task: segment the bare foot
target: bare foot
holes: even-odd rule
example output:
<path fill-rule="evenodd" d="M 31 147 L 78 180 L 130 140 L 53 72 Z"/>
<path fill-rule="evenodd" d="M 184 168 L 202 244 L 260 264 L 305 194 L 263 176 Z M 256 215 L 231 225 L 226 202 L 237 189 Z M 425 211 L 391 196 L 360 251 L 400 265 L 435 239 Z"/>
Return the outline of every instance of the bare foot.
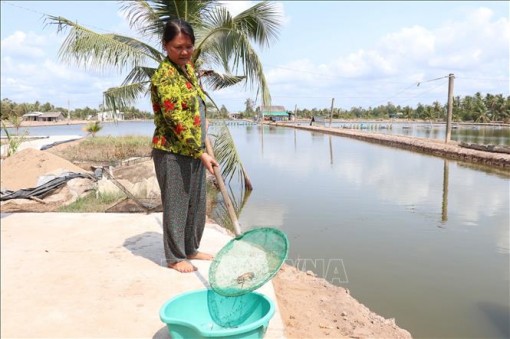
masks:
<path fill-rule="evenodd" d="M 189 273 L 197 270 L 197 268 L 190 263 L 186 261 L 182 261 L 171 264 L 168 264 L 168 267 L 176 270 L 182 273 Z"/>
<path fill-rule="evenodd" d="M 206 253 L 200 252 L 198 252 L 193 255 L 191 255 L 187 256 L 188 259 L 205 260 L 211 260 L 215 257 L 213 255 Z"/>

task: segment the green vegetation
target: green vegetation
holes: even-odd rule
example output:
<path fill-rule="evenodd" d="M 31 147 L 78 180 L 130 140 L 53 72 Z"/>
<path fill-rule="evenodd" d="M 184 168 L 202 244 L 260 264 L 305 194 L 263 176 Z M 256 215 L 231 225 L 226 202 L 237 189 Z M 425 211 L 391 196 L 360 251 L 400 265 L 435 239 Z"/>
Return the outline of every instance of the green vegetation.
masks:
<path fill-rule="evenodd" d="M 454 97 L 453 104 L 453 120 L 460 122 L 497 122 L 510 123 L 510 96 L 505 98 L 502 94 L 487 94 L 483 97 L 481 93 L 476 93 L 474 96 Z M 413 120 L 442 121 L 446 120 L 447 107 L 436 101 L 429 105 L 419 103 L 416 108 L 405 106 L 396 105 L 389 103 L 375 107 L 364 108 L 360 107 L 354 107 L 349 110 L 334 109 L 331 117 L 339 119 L 380 119 L 399 118 Z M 297 118 L 310 118 L 313 116 L 319 116 L 330 117 L 330 108 L 318 109 L 297 109 Z"/>
<path fill-rule="evenodd" d="M 84 108 L 77 108 L 69 112 L 66 108 L 56 106 L 48 102 L 42 105 L 38 100 L 34 103 L 16 103 L 7 98 L 2 98 L 0 116 L 2 121 L 7 120 L 14 126 L 13 119 L 19 119 L 20 126 L 22 122 L 22 116 L 27 113 L 34 112 L 40 112 L 44 113 L 49 112 L 65 112 L 65 115 L 69 114 L 71 120 L 86 120 L 97 115 L 97 113 L 104 111 L 104 106 L 100 104 L 98 108 L 89 108 L 88 106 Z M 152 112 L 145 112 L 131 106 L 132 107 L 124 107 L 122 111 L 124 114 L 124 120 L 143 119 L 152 119 L 153 117 Z"/>
<path fill-rule="evenodd" d="M 125 197 L 125 195 L 121 193 L 117 194 L 109 193 L 111 194 L 101 194 L 97 192 L 92 192 L 85 196 L 77 199 L 76 201 L 66 206 L 62 206 L 57 209 L 57 212 L 82 213 L 104 212 L 110 207 L 117 202 Z"/>
<path fill-rule="evenodd" d="M 91 135 L 93 136 L 91 137 L 95 137 L 95 134 L 101 130 L 102 128 L 100 121 L 96 121 L 88 124 L 84 127 L 84 131 Z"/>
<path fill-rule="evenodd" d="M 25 130 L 24 134 L 20 136 L 18 130 L 19 126 L 14 125 L 17 131 L 18 135 L 14 136 L 11 136 L 8 130 L 3 121 L 1 121 L 2 127 L 7 138 L 8 147 L 7 152 L 7 156 L 10 156 L 14 154 L 25 139 L 28 134 L 28 130 Z M 17 121 L 16 119 L 15 122 Z"/>

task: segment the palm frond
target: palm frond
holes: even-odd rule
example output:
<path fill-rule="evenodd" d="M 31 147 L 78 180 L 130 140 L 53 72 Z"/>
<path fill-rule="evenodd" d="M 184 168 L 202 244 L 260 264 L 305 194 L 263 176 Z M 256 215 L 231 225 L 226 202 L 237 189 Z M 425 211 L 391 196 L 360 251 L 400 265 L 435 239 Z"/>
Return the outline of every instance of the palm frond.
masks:
<path fill-rule="evenodd" d="M 156 68 L 146 67 L 138 66 L 140 67 L 134 67 L 126 77 L 123 82 L 122 85 L 124 86 L 133 83 L 139 83 L 148 82 L 152 77 L 156 70 Z"/>
<path fill-rule="evenodd" d="M 141 64 L 148 58 L 158 60 L 158 55 L 162 54 L 150 46 L 135 39 L 114 34 L 101 34 L 94 32 L 63 17 L 47 16 L 47 21 L 51 24 L 57 25 L 57 31 L 62 32 L 70 29 L 69 33 L 62 44 L 58 54 L 61 61 L 87 68 L 91 68 L 103 71 L 109 68 L 113 68 L 118 70 L 122 70 L 128 67 L 135 67 Z"/>
<path fill-rule="evenodd" d="M 149 82 L 148 81 L 144 83 L 135 83 L 123 86 L 110 88 L 104 92 L 104 96 L 105 102 L 106 107 L 111 108 L 115 111 L 120 108 L 126 107 L 133 103 L 142 93 L 147 93 L 148 87 Z"/>
<path fill-rule="evenodd" d="M 194 53 L 193 60 L 196 64 L 199 58 L 207 59 L 213 65 L 218 65 L 222 66 L 224 70 L 230 73 L 229 64 L 230 54 L 228 49 L 223 48 L 224 46 L 224 35 L 228 35 L 233 26 L 232 18 L 229 12 L 223 6 L 213 12 L 209 13 L 204 22 L 204 27 L 198 30 L 198 36 Z"/>
<path fill-rule="evenodd" d="M 195 29 L 202 26 L 202 22 L 201 17 L 212 10 L 219 5 L 216 0 L 197 0 L 193 1 L 171 0 L 136 0 L 123 2 L 122 9 L 126 11 L 131 28 L 135 28 L 138 32 L 144 36 L 153 37 L 161 37 L 163 32 L 165 22 L 171 18 L 181 18 L 189 22 Z"/>
<path fill-rule="evenodd" d="M 240 13 L 233 19 L 236 26 L 239 26 L 241 31 L 245 32 L 249 38 L 254 40 L 254 42 L 264 47 L 268 47 L 272 42 L 277 40 L 278 36 L 278 29 L 282 20 L 280 12 L 276 10 L 276 9 L 272 3 L 268 1 L 264 1 L 256 4 L 255 5 Z"/>
<path fill-rule="evenodd" d="M 216 90 L 225 88 L 239 83 L 244 80 L 245 80 L 246 76 L 239 76 L 228 74 L 221 74 L 213 70 L 200 71 L 200 77 L 207 87 L 213 89 L 211 90 Z"/>
<path fill-rule="evenodd" d="M 218 9 L 207 16 L 204 20 L 205 24 L 204 29 L 207 33 L 202 36 L 198 42 L 194 57 L 195 59 L 202 58 L 212 61 L 216 64 L 221 65 L 227 73 L 237 73 L 240 69 L 246 77 L 248 84 L 252 87 L 257 87 L 257 97 L 260 91 L 263 105 L 270 105 L 271 99 L 267 82 L 264 75 L 262 63 L 252 45 L 251 40 L 263 45 L 269 45 L 271 41 L 277 38 L 277 29 L 279 22 L 279 18 L 273 4 L 262 2 L 234 17 L 225 9 Z"/>
<path fill-rule="evenodd" d="M 213 147 L 215 156 L 222 170 L 222 176 L 226 182 L 230 182 L 234 176 L 238 177 L 248 190 L 252 189 L 251 183 L 242 164 L 242 162 L 236 148 L 232 137 L 226 124 L 222 124 L 218 134 L 216 136 Z"/>

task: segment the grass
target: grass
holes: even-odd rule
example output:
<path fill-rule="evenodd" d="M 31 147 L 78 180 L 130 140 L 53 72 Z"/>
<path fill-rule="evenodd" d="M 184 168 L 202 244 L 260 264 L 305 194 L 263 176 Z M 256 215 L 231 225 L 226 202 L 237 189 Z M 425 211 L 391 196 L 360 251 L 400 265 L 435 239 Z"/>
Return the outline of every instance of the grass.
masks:
<path fill-rule="evenodd" d="M 91 213 L 104 212 L 116 202 L 126 197 L 123 193 L 115 194 L 110 193 L 108 194 L 101 194 L 96 192 L 92 192 L 87 195 L 83 197 L 78 198 L 75 202 L 66 206 L 62 206 L 57 209 L 57 212 L 78 213 Z"/>
<path fill-rule="evenodd" d="M 151 150 L 151 141 L 149 137 L 135 136 L 124 136 L 114 137 L 110 136 L 104 137 L 96 137 L 85 138 L 80 142 L 58 150 L 54 150 L 51 152 L 70 161 L 92 162 L 105 164 L 114 166 L 123 160 L 135 157 L 146 157 L 150 156 Z"/>
<path fill-rule="evenodd" d="M 86 138 L 78 142 L 62 147 L 57 147 L 49 149 L 50 152 L 71 162 L 92 163 L 105 165 L 116 166 L 122 161 L 130 158 L 141 157 L 149 157 L 151 153 L 151 140 L 149 137 L 135 136 L 122 136 L 110 137 L 97 136 Z M 99 212 L 104 212 L 115 203 L 125 198 L 124 193 L 114 194 L 100 194 L 96 192 L 91 193 L 78 199 L 73 203 L 67 206 L 60 207 L 57 211 L 61 212 L 84 213 Z M 217 200 L 218 190 L 208 180 L 207 187 L 208 212 L 210 213 Z"/>

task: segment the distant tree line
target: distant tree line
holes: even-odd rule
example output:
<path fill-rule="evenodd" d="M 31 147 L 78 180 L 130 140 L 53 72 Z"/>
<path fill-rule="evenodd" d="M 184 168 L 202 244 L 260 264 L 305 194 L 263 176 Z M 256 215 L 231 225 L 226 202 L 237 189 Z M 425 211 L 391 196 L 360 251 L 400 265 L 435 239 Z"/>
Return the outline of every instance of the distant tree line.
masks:
<path fill-rule="evenodd" d="M 415 107 L 395 105 L 389 101 L 386 105 L 368 108 L 356 107 L 346 110 L 339 108 L 334 108 L 332 114 L 333 119 L 400 119 L 435 121 L 446 121 L 447 104 L 441 105 L 437 100 L 430 105 L 420 104 Z M 501 94 L 494 95 L 490 94 L 483 95 L 478 92 L 474 96 L 454 97 L 453 104 L 453 121 L 462 122 L 473 122 L 482 123 L 495 122 L 510 123 L 510 96 L 505 97 Z M 1 100 L 1 119 L 5 120 L 21 116 L 30 112 L 61 112 L 67 117 L 69 113 L 71 120 L 85 120 L 90 116 L 94 117 L 99 112 L 104 111 L 101 104 L 98 109 L 88 107 L 75 109 L 68 112 L 66 108 L 55 106 L 49 103 L 41 104 L 38 100 L 34 103 L 16 103 L 6 98 Z M 298 108 L 295 112 L 288 109 L 288 113 L 296 113 L 298 118 L 310 118 L 314 116 L 330 117 L 331 108 L 316 109 Z M 153 119 L 152 112 L 146 112 L 133 107 L 128 107 L 123 109 L 125 120 L 142 119 Z M 223 104 L 219 110 L 208 101 L 207 106 L 209 118 L 228 118 L 230 113 Z M 256 116 L 256 108 L 253 99 L 245 99 L 245 111 L 239 112 L 243 118 L 251 118 Z"/>
<path fill-rule="evenodd" d="M 41 104 L 38 100 L 34 103 L 16 103 L 5 97 L 1 102 L 1 109 L 0 114 L 1 120 L 12 120 L 12 118 L 21 118 L 24 114 L 32 112 L 40 112 L 44 113 L 49 112 L 61 112 L 66 118 L 68 117 L 72 120 L 86 120 L 90 117 L 94 118 L 98 113 L 104 111 L 103 106 L 99 105 L 97 109 L 88 107 L 82 108 L 77 108 L 69 111 L 65 108 L 56 106 L 48 102 Z M 152 113 L 142 111 L 134 107 L 128 107 L 121 109 L 124 114 L 124 119 L 128 120 L 139 119 L 152 119 L 153 117 Z"/>
<path fill-rule="evenodd" d="M 474 96 L 454 97 L 453 103 L 452 116 L 453 121 L 462 122 L 475 122 L 480 123 L 497 122 L 510 123 L 510 96 L 505 98 L 502 94 L 493 95 L 488 93 L 484 96 L 478 92 Z M 333 108 L 332 117 L 336 119 L 386 119 L 397 118 L 413 120 L 442 121 L 446 121 L 447 108 L 447 104 L 441 105 L 437 100 L 430 105 L 426 105 L 419 103 L 416 108 L 405 106 L 395 105 L 389 101 L 386 105 L 365 108 L 361 107 L 353 107 L 349 110 L 345 110 L 340 108 Z M 331 113 L 331 108 L 314 109 L 298 109 L 296 111 L 288 110 L 289 113 L 296 113 L 298 118 L 310 118 L 313 116 L 318 116 L 329 117 Z M 246 110 L 240 114 L 244 117 L 252 117 L 256 115 L 253 100 L 247 99 L 245 102 Z"/>

